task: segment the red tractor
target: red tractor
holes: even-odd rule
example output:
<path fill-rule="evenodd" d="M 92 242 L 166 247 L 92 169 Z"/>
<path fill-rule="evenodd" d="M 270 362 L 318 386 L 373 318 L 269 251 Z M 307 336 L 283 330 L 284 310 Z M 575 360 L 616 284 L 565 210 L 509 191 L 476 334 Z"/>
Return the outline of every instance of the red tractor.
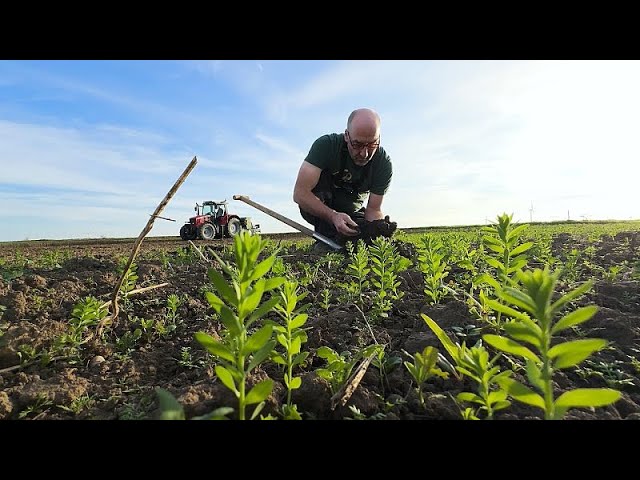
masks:
<path fill-rule="evenodd" d="M 254 225 L 251 221 L 250 217 L 241 217 L 228 213 L 226 200 L 218 202 L 210 201 L 206 201 L 201 205 L 197 203 L 194 209 L 196 212 L 196 216 L 190 218 L 180 229 L 180 237 L 184 240 L 193 240 L 197 239 L 210 240 L 217 238 L 234 237 L 243 230 L 248 230 L 254 233 L 259 232 L 259 225 Z"/>

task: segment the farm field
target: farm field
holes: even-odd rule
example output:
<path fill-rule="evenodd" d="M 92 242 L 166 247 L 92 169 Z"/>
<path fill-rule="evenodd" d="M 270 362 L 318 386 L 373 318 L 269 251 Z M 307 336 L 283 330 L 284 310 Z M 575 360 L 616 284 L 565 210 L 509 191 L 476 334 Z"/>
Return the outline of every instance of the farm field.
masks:
<path fill-rule="evenodd" d="M 177 237 L 146 237 L 120 290 L 118 318 L 108 323 L 111 295 L 129 258 L 135 239 L 52 240 L 0 243 L 0 420 L 59 419 L 129 420 L 171 418 L 217 418 L 441 420 L 481 419 L 518 420 L 553 418 L 588 420 L 640 419 L 640 222 L 587 222 L 517 225 L 502 215 L 490 226 L 398 230 L 390 240 L 381 238 L 372 245 L 357 244 L 343 254 L 315 252 L 311 239 L 300 234 L 259 235 L 190 243 Z"/>

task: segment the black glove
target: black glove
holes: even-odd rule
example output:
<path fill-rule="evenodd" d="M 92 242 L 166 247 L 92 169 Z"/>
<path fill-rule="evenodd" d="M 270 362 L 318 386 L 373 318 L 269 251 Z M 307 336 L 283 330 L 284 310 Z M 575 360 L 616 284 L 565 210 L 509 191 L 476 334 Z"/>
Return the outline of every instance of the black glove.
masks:
<path fill-rule="evenodd" d="M 366 229 L 366 236 L 370 238 L 371 240 L 380 236 L 390 238 L 397 229 L 397 222 L 390 222 L 388 215 L 383 219 L 375 220 L 371 222 L 367 222 Z"/>

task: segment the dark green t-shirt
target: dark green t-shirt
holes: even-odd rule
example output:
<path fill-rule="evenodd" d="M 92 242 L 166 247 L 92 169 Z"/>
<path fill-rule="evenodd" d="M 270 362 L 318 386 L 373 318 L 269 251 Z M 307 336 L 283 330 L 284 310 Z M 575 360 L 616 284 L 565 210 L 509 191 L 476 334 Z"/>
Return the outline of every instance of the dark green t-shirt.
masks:
<path fill-rule="evenodd" d="M 361 208 L 369 192 L 383 196 L 388 190 L 392 175 L 392 166 L 390 157 L 380 145 L 372 159 L 363 167 L 355 165 L 350 157 L 346 141 L 343 134 L 333 133 L 319 137 L 313 144 L 305 160 L 311 164 L 330 173 L 334 190 L 334 209 L 346 213 L 353 213 Z"/>

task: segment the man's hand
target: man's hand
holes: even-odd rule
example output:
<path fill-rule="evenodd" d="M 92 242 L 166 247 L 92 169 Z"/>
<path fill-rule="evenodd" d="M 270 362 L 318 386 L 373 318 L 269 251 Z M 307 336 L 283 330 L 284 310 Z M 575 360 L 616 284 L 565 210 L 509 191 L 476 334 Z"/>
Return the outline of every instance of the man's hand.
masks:
<path fill-rule="evenodd" d="M 351 218 L 348 214 L 336 211 L 332 219 L 332 222 L 338 233 L 350 237 L 352 237 L 360 234 L 360 230 L 357 223 Z"/>

